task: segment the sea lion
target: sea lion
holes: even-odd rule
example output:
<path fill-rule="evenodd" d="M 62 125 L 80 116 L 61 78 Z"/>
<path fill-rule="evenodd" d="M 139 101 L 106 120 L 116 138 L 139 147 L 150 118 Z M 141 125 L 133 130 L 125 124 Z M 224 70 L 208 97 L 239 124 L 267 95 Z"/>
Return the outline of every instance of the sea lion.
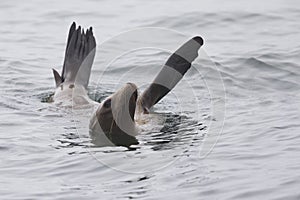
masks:
<path fill-rule="evenodd" d="M 124 146 L 128 147 L 139 143 L 135 137 L 139 132 L 136 122 L 140 116 L 149 114 L 150 109 L 172 90 L 190 68 L 192 63 L 198 55 L 198 51 L 203 44 L 203 40 L 199 35 L 189 40 L 174 52 L 169 58 L 164 66 L 150 85 L 140 96 L 137 87 L 134 83 L 128 83 L 113 94 L 100 103 L 90 119 L 89 132 L 93 143 L 98 146 Z M 75 104 L 96 104 L 87 95 L 87 87 L 89 80 L 91 69 L 95 54 L 96 43 L 91 27 L 85 34 L 80 27 L 76 30 L 76 24 L 73 23 L 70 29 L 67 44 L 62 74 L 62 77 L 54 69 L 53 71 L 56 83 L 57 89 L 54 96 L 54 101 L 64 101 L 66 97 L 75 99 Z M 71 96 L 69 91 L 72 91 Z"/>

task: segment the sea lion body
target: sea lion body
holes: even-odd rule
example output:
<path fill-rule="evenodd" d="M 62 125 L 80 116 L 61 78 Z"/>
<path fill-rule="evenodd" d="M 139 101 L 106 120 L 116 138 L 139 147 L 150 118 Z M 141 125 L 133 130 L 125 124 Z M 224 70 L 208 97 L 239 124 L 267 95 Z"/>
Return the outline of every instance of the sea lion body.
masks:
<path fill-rule="evenodd" d="M 74 22 L 70 28 L 67 44 L 63 69 L 61 77 L 55 69 L 53 72 L 57 88 L 53 98 L 54 102 L 61 104 L 70 103 L 73 108 L 77 106 L 89 105 L 97 107 L 90 120 L 89 131 L 93 143 L 98 146 L 124 146 L 128 147 L 139 143 L 135 137 L 139 132 L 137 123 L 143 122 L 143 115 L 149 114 L 151 108 L 172 90 L 190 68 L 193 61 L 198 55 L 198 50 L 203 44 L 203 39 L 198 36 L 191 39 L 184 44 L 171 55 L 164 66 L 150 85 L 145 91 L 138 96 L 137 86 L 133 83 L 127 83 L 121 88 L 102 102 L 100 104 L 91 100 L 87 94 L 87 87 L 95 54 L 96 42 L 91 28 L 86 31 L 82 30 L 80 25 L 77 30 Z"/>

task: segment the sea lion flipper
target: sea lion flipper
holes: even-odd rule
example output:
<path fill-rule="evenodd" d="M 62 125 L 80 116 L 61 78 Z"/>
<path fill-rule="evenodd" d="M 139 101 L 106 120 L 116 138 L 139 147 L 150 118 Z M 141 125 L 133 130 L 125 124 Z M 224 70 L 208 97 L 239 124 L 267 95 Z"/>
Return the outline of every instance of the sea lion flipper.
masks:
<path fill-rule="evenodd" d="M 68 38 L 67 39 L 66 51 L 66 53 L 69 46 L 71 38 L 73 34 L 76 29 L 76 24 L 77 23 L 73 22 L 69 30 Z"/>
<path fill-rule="evenodd" d="M 92 65 L 94 60 L 96 49 L 96 42 L 95 38 L 93 34 L 92 27 L 90 27 L 86 32 L 83 37 L 81 43 L 79 54 L 83 60 L 80 68 L 76 77 L 75 83 L 83 85 L 86 89 L 87 88 L 90 76 L 91 70 Z"/>
<path fill-rule="evenodd" d="M 139 99 L 139 102 L 143 109 L 146 114 L 150 108 L 162 99 L 165 95 L 169 93 L 170 90 L 174 88 L 177 83 L 181 80 L 183 76 L 188 70 L 191 66 L 191 63 L 196 59 L 198 55 L 198 51 L 203 44 L 203 40 L 200 36 L 196 36 L 185 43 L 170 56 L 165 65 L 150 85 L 143 93 Z"/>
<path fill-rule="evenodd" d="M 63 82 L 61 77 L 58 72 L 54 69 L 52 69 L 55 81 L 56 85 L 57 88 L 62 82 Z"/>
<path fill-rule="evenodd" d="M 88 84 L 90 76 L 91 70 L 95 55 L 96 41 L 92 31 L 90 32 L 91 28 L 85 32 L 80 25 L 76 30 L 76 25 L 74 21 L 69 30 L 69 34 L 68 36 L 66 48 L 64 61 L 62 73 L 62 82 L 71 82 L 83 85 L 86 89 Z"/>

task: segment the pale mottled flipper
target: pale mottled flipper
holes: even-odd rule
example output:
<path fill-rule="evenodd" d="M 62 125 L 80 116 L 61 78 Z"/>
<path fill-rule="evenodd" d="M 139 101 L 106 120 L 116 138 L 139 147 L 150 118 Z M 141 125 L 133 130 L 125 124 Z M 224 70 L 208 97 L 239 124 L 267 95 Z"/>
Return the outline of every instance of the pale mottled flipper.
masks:
<path fill-rule="evenodd" d="M 183 76 L 191 66 L 191 63 L 196 59 L 198 55 L 198 51 L 203 44 L 203 40 L 200 36 L 196 36 L 185 43 L 170 56 L 165 65 L 148 88 L 145 90 L 139 99 L 139 102 L 143 109 L 146 114 L 151 107 L 161 100 L 164 96 L 168 94 L 170 90 L 174 88 L 177 83 L 181 80 Z"/>
<path fill-rule="evenodd" d="M 67 42 L 64 61 L 62 73 L 61 77 L 58 72 L 53 69 L 54 76 L 56 83 L 57 88 L 61 83 L 66 82 L 78 84 L 82 85 L 87 88 L 90 76 L 91 70 L 92 65 L 94 60 L 96 47 L 96 41 L 91 27 L 85 31 L 79 26 L 76 30 L 76 25 L 74 21 L 70 28 L 68 37 Z"/>

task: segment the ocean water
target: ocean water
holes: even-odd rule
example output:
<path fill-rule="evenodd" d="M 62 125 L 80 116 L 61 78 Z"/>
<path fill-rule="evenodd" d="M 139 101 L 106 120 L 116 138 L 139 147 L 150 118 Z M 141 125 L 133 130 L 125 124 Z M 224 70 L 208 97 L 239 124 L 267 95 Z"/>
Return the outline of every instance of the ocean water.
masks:
<path fill-rule="evenodd" d="M 221 0 L 187 1 L 139 1 L 135 0 L 120 2 L 90 0 L 86 1 L 41 1 L 33 0 L 23 1 L 0 1 L 0 111 L 0 199 L 215 199 L 300 199 L 300 65 L 300 2 L 295 0 L 253 1 Z M 88 93 L 92 99 L 99 101 L 111 94 L 125 82 L 135 82 L 142 90 L 153 78 L 170 54 L 187 39 L 200 34 L 206 41 L 193 68 L 173 91 L 157 105 L 151 123 L 143 128 L 142 134 L 138 136 L 140 144 L 131 149 L 120 147 L 100 148 L 92 146 L 86 125 L 91 111 L 62 108 L 46 101 L 55 89 L 51 68 L 61 69 L 68 29 L 73 20 L 84 27 L 93 26 L 98 45 Z"/>

